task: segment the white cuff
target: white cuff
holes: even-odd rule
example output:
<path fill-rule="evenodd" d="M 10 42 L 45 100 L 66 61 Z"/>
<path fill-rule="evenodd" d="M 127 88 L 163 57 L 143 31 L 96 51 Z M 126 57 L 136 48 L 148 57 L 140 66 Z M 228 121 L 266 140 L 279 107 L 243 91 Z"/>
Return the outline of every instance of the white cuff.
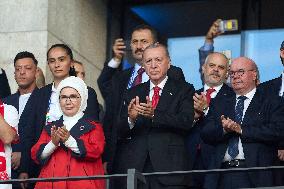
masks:
<path fill-rule="evenodd" d="M 133 129 L 135 125 L 135 123 L 132 123 L 129 117 L 128 116 L 128 120 L 129 128 L 132 129 Z"/>
<path fill-rule="evenodd" d="M 79 147 L 78 149 L 77 141 L 70 135 L 68 139 L 66 140 L 64 144 L 65 144 L 65 146 L 72 150 L 74 152 L 79 154 L 80 152 Z"/>
<path fill-rule="evenodd" d="M 116 62 L 113 58 L 108 62 L 108 66 L 112 68 L 118 68 L 120 64 L 120 62 Z"/>
<path fill-rule="evenodd" d="M 51 155 L 55 150 L 55 149 L 58 147 L 54 145 L 52 141 L 50 141 L 45 147 L 41 155 L 41 159 L 45 159 Z"/>

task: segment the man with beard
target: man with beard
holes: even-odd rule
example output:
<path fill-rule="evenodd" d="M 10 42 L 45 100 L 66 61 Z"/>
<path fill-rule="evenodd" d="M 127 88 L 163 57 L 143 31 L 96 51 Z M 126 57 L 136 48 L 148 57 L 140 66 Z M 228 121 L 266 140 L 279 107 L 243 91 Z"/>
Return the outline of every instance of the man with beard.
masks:
<path fill-rule="evenodd" d="M 30 116 L 28 115 L 30 111 L 32 105 L 30 100 L 34 95 L 37 90 L 36 84 L 36 80 L 37 66 L 38 62 L 32 53 L 25 51 L 17 54 L 14 60 L 15 75 L 15 79 L 18 85 L 18 91 L 10 96 L 9 96 L 3 100 L 6 104 L 13 105 L 17 109 L 19 113 L 19 117 L 18 132 L 21 140 L 23 138 L 22 134 L 28 119 Z M 16 144 L 12 144 L 12 151 L 13 149 L 11 161 L 12 171 L 12 178 L 16 179 L 21 171 L 21 152 L 23 145 L 20 139 L 20 143 Z M 27 173 L 21 173 L 19 178 L 26 178 L 23 176 Z M 20 188 L 20 186 L 15 184 L 14 188 Z"/>
<path fill-rule="evenodd" d="M 258 88 L 264 92 L 269 98 L 274 98 L 275 96 L 279 96 L 283 97 L 284 95 L 284 71 L 281 76 L 277 78 L 271 80 L 260 84 Z M 280 186 L 284 185 L 284 170 L 276 170 L 275 173 L 275 184 Z M 284 144 L 283 142 L 279 144 L 278 157 L 278 159 L 277 164 L 280 165 L 284 166 Z M 280 59 L 283 65 L 284 65 L 284 41 L 283 41 L 280 48 Z"/>
<path fill-rule="evenodd" d="M 135 62 L 134 66 L 126 70 L 121 71 L 118 67 L 120 65 L 126 49 L 126 45 L 123 39 L 116 39 L 113 48 L 114 56 L 112 60 L 105 65 L 98 79 L 98 85 L 103 96 L 105 100 L 106 108 L 106 113 L 104 119 L 104 130 L 106 138 L 106 145 L 104 157 L 104 161 L 108 162 L 108 168 L 110 172 L 111 166 L 116 152 L 117 140 L 118 142 L 117 133 L 118 131 L 116 126 L 118 117 L 120 113 L 123 102 L 122 98 L 126 90 L 141 83 L 148 81 L 149 77 L 145 72 L 145 70 L 142 66 L 142 56 L 144 49 L 148 46 L 157 42 L 157 34 L 154 29 L 147 25 L 139 25 L 133 29 L 130 45 L 133 58 Z M 179 68 L 171 65 L 168 71 L 168 77 L 174 80 L 184 82 L 185 80 L 182 70 Z"/>
<path fill-rule="evenodd" d="M 196 170 L 201 170 L 208 169 L 208 164 L 210 160 L 211 156 L 214 151 L 213 147 L 203 142 L 200 137 L 200 132 L 205 123 L 204 118 L 209 109 L 210 101 L 214 99 L 214 101 L 218 101 L 221 99 L 226 98 L 234 94 L 233 90 L 225 84 L 227 77 L 229 66 L 229 60 L 221 53 L 215 52 L 208 55 L 205 62 L 202 66 L 202 71 L 205 83 L 203 88 L 199 89 L 195 94 L 193 98 L 194 99 L 195 119 L 195 123 L 193 128 L 190 132 L 187 139 L 187 146 L 189 154 L 190 160 L 190 168 Z M 193 177 L 193 188 L 203 188 L 204 175 L 200 174 L 194 174 Z"/>

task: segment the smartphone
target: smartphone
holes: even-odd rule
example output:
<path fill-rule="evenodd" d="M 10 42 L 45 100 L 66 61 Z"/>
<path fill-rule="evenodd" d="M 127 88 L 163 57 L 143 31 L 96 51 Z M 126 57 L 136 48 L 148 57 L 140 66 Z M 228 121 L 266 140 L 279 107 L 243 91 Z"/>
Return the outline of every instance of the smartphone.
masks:
<path fill-rule="evenodd" d="M 226 32 L 230 31 L 234 31 L 238 30 L 238 20 L 236 19 L 232 19 L 230 20 L 222 20 L 219 25 L 219 31 L 223 33 Z"/>

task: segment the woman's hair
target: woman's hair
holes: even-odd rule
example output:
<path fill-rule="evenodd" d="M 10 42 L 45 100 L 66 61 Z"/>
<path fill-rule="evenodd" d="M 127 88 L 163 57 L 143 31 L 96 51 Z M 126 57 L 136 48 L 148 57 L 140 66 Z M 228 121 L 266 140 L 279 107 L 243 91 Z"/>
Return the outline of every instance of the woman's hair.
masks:
<path fill-rule="evenodd" d="M 47 59 L 48 61 L 48 56 L 50 51 L 54 48 L 61 48 L 65 50 L 68 56 L 69 55 L 72 62 L 73 60 L 73 54 L 71 49 L 68 45 L 64 44 L 55 44 L 51 46 L 47 52 Z"/>
<path fill-rule="evenodd" d="M 55 44 L 51 46 L 47 52 L 47 59 L 48 61 L 49 52 L 54 48 L 60 48 L 64 49 L 69 56 L 72 62 L 73 60 L 73 54 L 71 49 L 68 45 L 64 44 Z M 77 75 L 75 70 L 74 66 L 71 66 L 69 72 L 69 76 L 75 76 Z"/>

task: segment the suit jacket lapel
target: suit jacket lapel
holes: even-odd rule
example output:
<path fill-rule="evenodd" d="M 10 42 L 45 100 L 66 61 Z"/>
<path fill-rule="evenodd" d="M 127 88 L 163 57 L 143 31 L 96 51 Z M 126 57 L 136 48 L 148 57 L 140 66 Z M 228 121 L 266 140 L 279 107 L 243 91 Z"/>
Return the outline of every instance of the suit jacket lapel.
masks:
<path fill-rule="evenodd" d="M 178 90 L 177 88 L 176 90 L 176 86 L 172 83 L 170 79 L 168 77 L 168 79 L 162 91 L 162 93 L 157 106 L 157 109 L 162 110 L 160 111 L 166 110 L 169 103 L 169 102 L 174 101 L 172 100 L 176 97 Z"/>
<path fill-rule="evenodd" d="M 262 100 L 260 93 L 259 94 L 258 90 L 257 90 L 247 109 L 243 118 L 243 124 L 245 124 L 249 122 L 247 121 L 252 119 L 250 118 L 252 118 L 256 115 L 256 111 L 259 111 L 261 106 L 263 102 L 263 98 Z"/>

